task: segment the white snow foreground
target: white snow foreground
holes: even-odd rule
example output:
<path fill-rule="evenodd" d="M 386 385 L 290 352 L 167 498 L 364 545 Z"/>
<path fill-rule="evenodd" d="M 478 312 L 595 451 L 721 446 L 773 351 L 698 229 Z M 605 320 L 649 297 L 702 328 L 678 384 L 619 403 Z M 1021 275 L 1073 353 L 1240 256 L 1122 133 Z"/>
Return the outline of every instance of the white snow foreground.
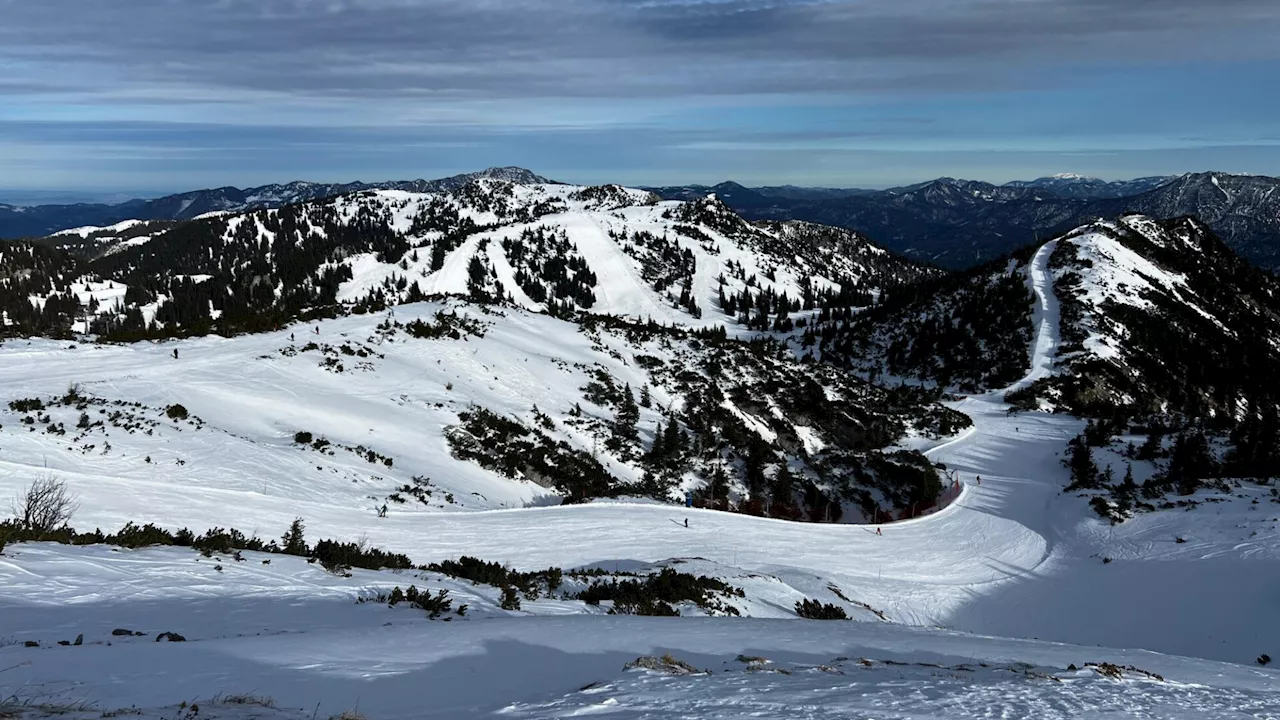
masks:
<path fill-rule="evenodd" d="M 180 343 L 184 362 L 167 359 L 171 345 L 76 349 L 46 341 L 0 349 L 4 382 L 29 394 L 57 393 L 74 381 L 157 406 L 182 401 L 216 427 L 239 427 L 244 437 L 181 426 L 160 436 L 172 449 L 138 472 L 128 435 L 109 453 L 58 450 L 58 442 L 5 424 L 0 440 L 0 494 L 10 495 L 47 463 L 83 498 L 76 525 L 114 530 L 128 520 L 199 529 L 220 524 L 275 537 L 298 515 L 306 518 L 309 539 L 366 540 L 422 563 L 468 555 L 529 570 L 555 566 L 630 570 L 682 558 L 685 571 L 716 576 L 745 591 L 735 605 L 745 618 L 602 616 L 603 608 L 560 598 L 526 601 L 520 611 L 501 610 L 497 590 L 430 574 L 356 571 L 345 579 L 288 555 L 201 556 L 189 550 L 12 545 L 0 557 L 0 714 L 22 705 L 30 716 L 181 718 L 316 718 L 354 710 L 369 718 L 568 717 L 987 717 L 1280 718 L 1280 672 L 1250 663 L 1280 648 L 1271 583 L 1280 553 L 1275 514 L 1249 496 L 1221 498 L 1215 513 L 1154 512 L 1114 527 L 1101 522 L 1077 499 L 1060 494 L 1067 477 L 1059 453 L 1083 423 L 1039 412 L 1008 416 L 1001 391 L 960 401 L 976 428 L 928 451 L 962 476 L 967 490 L 954 504 L 932 516 L 880 528 L 803 524 L 632 502 L 472 512 L 395 512 L 379 520 L 356 499 L 370 480 L 359 462 L 303 454 L 289 467 L 265 464 L 254 443 L 287 444 L 294 429 L 336 433 L 368 423 L 380 429 L 371 445 L 393 456 L 421 445 L 422 433 L 410 423 L 392 435 L 398 397 L 450 377 L 497 402 L 548 383 L 521 383 L 523 359 L 468 356 L 468 342 L 440 362 L 412 363 L 370 386 L 318 369 L 304 396 L 266 363 L 235 368 L 215 358 L 234 343 L 261 342 L 264 354 L 278 351 L 284 333 Z M 1046 251 L 1030 267 L 1038 305 L 1031 380 L 1051 367 L 1058 336 Z M 355 601 L 407 584 L 448 591 L 470 612 L 433 621 L 416 609 Z M 796 620 L 791 607 L 804 596 L 839 605 L 861 622 Z M 555 320 L 524 319 L 530 356 Z M 623 669 L 639 657 L 669 655 L 698 672 L 658 658 L 645 669 Z M 322 341 L 341 335 L 350 319 L 323 324 Z M 423 408 L 448 399 L 405 396 Z M 179 633 L 187 642 L 156 642 L 163 632 Z"/>
<path fill-rule="evenodd" d="M 520 613 L 500 610 L 496 590 L 431 573 L 354 571 L 352 578 L 337 577 L 297 557 L 244 552 L 241 560 L 176 548 L 124 549 L 33 544 L 11 548 L 1 562 L 0 712 L 21 711 L 26 717 L 255 718 L 314 718 L 356 711 L 368 718 L 573 717 L 598 714 L 627 718 L 854 717 L 1012 717 L 1271 718 L 1280 704 L 1276 671 L 1152 653 L 998 638 L 884 623 L 718 618 L 643 618 L 602 615 L 580 603 L 547 599 L 526 603 Z M 447 622 L 431 621 L 420 610 L 355 601 L 410 581 L 427 590 L 447 589 L 471 609 Z M 746 609 L 769 597 L 758 590 L 742 602 Z M 654 658 L 642 670 L 625 667 L 640 657 Z M 182 642 L 158 641 L 165 632 L 178 632 Z"/>
<path fill-rule="evenodd" d="M 29 717 L 55 715 L 54 709 L 87 705 L 89 712 L 55 714 L 82 718 L 132 714 L 147 718 L 329 717 L 351 709 L 368 718 L 558 718 L 600 714 L 622 718 L 863 717 L 968 718 L 1001 717 L 1270 718 L 1280 702 L 1273 671 L 1138 652 L 1122 652 L 885 625 L 722 618 L 543 617 L 444 623 L 402 617 L 408 612 L 352 606 L 390 624 L 357 621 L 344 628 L 172 643 L 143 638 L 27 652 L 25 661 L 5 673 L 21 697 L 50 707 L 33 709 Z M 669 657 L 702 671 L 692 675 L 659 659 L 652 670 L 623 668 L 640 657 Z M 16 655 L 7 648 L 0 652 L 7 662 Z"/>
<path fill-rule="evenodd" d="M 446 586 L 474 608 L 467 617 L 433 623 L 416 610 L 353 602 L 359 595 L 412 579 L 410 574 L 356 572 L 352 579 L 336 578 L 298 558 L 245 553 L 243 563 L 175 549 L 121 550 L 28 545 L 0 563 L 7 598 L 0 607 L 6 630 L 20 630 L 0 651 L 0 689 L 30 717 L 257 718 L 329 717 L 352 709 L 369 718 L 572 717 L 597 713 L 626 718 L 847 717 L 1127 717 L 1206 718 L 1271 717 L 1280 700 L 1274 671 L 1133 651 L 1118 651 L 883 624 L 754 619 L 569 616 L 570 603 L 527 603 L 522 614 L 499 611 L 487 593 L 437 576 L 420 583 L 431 590 Z M 83 645 L 26 648 L 18 640 L 74 636 L 83 635 Z M 155 635 L 179 628 L 186 642 L 156 642 Z M 654 670 L 624 669 L 627 664 L 647 655 Z M 227 567 L 215 575 L 210 566 L 219 560 Z"/>

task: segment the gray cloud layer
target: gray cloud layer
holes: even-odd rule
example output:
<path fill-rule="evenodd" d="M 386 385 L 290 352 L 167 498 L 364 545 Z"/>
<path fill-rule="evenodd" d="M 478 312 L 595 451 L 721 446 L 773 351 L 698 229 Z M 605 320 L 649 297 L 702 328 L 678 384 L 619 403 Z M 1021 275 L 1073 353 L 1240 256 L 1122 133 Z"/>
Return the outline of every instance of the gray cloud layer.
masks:
<path fill-rule="evenodd" d="M 1280 55 L 1280 0 L 0 0 L 0 185 L 182 188 L 225 182 L 245 184 L 300 178 L 343 180 L 445 174 L 487 165 L 524 164 L 567 179 L 639 181 L 739 179 L 764 183 L 891 184 L 940 174 L 965 175 L 964 162 L 992 179 L 1032 173 L 1012 170 L 1011 151 L 1056 170 L 1145 174 L 1209 166 L 1184 164 L 1204 146 L 1219 145 L 1217 168 L 1274 171 L 1273 117 L 1280 108 L 1274 74 Z M 1142 70 L 1174 64 L 1149 88 Z M 1211 72 L 1209 61 L 1262 60 Z M 1093 152 L 1087 165 L 1061 161 L 1082 149 Z M 1097 151 L 1138 159 L 1108 166 Z"/>
<path fill-rule="evenodd" d="M 0 88 L 7 95 L 59 90 L 102 95 L 104 102 L 253 99 L 258 94 L 336 98 L 405 96 L 502 100 L 532 97 L 668 97 L 692 94 L 823 93 L 920 87 L 985 87 L 1039 66 L 1077 62 L 1275 57 L 1280 28 L 1280 4 L 1272 0 L 757 0 L 41 0 L 0 0 L 0 66 L 8 65 L 10 78 Z"/>

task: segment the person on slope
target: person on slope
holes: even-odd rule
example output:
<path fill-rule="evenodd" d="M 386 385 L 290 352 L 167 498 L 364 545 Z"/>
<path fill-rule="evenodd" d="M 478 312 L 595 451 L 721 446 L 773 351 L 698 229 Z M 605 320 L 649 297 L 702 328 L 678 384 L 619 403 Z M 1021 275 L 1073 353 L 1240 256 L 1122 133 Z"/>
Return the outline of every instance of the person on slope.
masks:
<path fill-rule="evenodd" d="M 881 528 L 877 527 L 876 532 L 876 533 L 878 536 L 882 536 Z"/>
<path fill-rule="evenodd" d="M 174 348 L 172 352 L 173 356 L 174 359 L 178 359 L 179 355 L 178 349 Z"/>

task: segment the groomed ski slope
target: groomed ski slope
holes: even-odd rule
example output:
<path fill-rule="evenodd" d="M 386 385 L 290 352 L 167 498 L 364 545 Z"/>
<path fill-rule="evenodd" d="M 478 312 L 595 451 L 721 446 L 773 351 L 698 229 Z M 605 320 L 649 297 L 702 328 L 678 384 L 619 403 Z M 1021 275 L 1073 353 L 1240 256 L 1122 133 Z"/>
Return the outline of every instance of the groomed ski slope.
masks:
<path fill-rule="evenodd" d="M 932 448 L 930 456 L 960 473 L 967 489 L 952 506 L 925 518 L 881 527 L 800 524 L 667 506 L 614 503 L 502 511 L 396 514 L 381 520 L 342 504 L 245 493 L 187 493 L 158 479 L 138 486 L 77 484 L 85 499 L 76 524 L 114 528 L 126 518 L 196 528 L 217 524 L 278 535 L 295 515 L 306 517 L 309 537 L 363 538 L 422 562 L 467 554 L 524 568 L 587 566 L 623 568 L 680 557 L 706 558 L 708 571 L 728 577 L 758 574 L 790 592 L 835 601 L 830 587 L 884 612 L 890 622 L 820 623 L 800 620 L 588 617 L 580 606 L 530 607 L 523 613 L 442 624 L 380 606 L 354 606 L 357 590 L 323 577 L 237 580 L 249 570 L 231 566 L 220 572 L 191 560 L 188 580 L 175 583 L 172 570 L 133 577 L 125 592 L 109 593 L 84 577 L 133 573 L 130 551 L 19 546 L 0 558 L 0 636 L 89 632 L 98 641 L 113 622 L 146 622 L 148 632 L 185 631 L 194 641 L 176 645 L 138 641 L 53 649 L 0 648 L 1 686 L 87 700 L 103 710 L 134 704 L 159 718 L 178 701 L 235 692 L 274 697 L 281 718 L 317 704 L 325 714 L 356 706 L 371 718 L 599 715 L 628 718 L 777 716 L 802 712 L 808 717 L 1074 717 L 1096 709 L 1121 717 L 1278 717 L 1280 673 L 1246 665 L 1261 653 L 1280 650 L 1280 631 L 1266 619 L 1275 607 L 1272 583 L 1280 554 L 1272 505 L 1253 506 L 1249 494 L 1195 511 L 1147 514 L 1113 528 L 1092 516 L 1082 501 L 1060 492 L 1067 482 L 1060 452 L 1083 423 L 1038 412 L 1009 416 L 1000 392 L 964 399 L 956 405 L 976 421 L 972 431 Z M 1028 274 L 1037 300 L 1031 370 L 1017 388 L 1052 370 L 1058 322 L 1045 247 L 1035 256 Z M 678 677 L 621 670 L 624 661 L 667 651 L 715 675 Z M 1066 666 L 1101 661 L 1130 664 L 1167 677 L 1162 683 L 1131 672 L 1118 681 Z M 794 595 L 755 588 L 748 615 L 769 616 Z M 733 659 L 739 654 L 764 656 L 793 673 L 748 672 Z M 241 709 L 204 705 L 202 717 L 240 717 Z M 357 576 L 356 582 L 381 587 L 401 579 Z M 7 465 L 4 492 L 21 484 Z M 939 665 L 884 666 L 883 660 Z"/>

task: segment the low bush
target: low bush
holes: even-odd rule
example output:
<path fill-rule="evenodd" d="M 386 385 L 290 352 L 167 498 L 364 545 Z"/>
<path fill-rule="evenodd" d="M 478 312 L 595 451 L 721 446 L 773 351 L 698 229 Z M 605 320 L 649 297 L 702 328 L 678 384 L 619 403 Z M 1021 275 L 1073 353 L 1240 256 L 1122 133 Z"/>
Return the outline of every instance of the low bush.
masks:
<path fill-rule="evenodd" d="M 795 603 L 795 611 L 802 618 L 814 620 L 849 620 L 847 613 L 842 607 L 812 599 L 805 599 Z"/>
<path fill-rule="evenodd" d="M 27 398 L 10 401 L 9 406 L 12 411 L 25 413 L 28 412 L 35 412 L 43 410 L 45 407 L 42 401 L 38 398 Z"/>
<path fill-rule="evenodd" d="M 563 582 L 563 571 L 558 568 L 549 568 L 541 571 L 523 572 L 507 568 L 495 562 L 488 562 L 472 557 L 464 556 L 456 560 L 447 560 L 429 565 L 426 569 L 456 578 L 469 580 L 474 583 L 502 587 L 512 587 L 520 591 L 529 599 L 536 599 L 544 592 L 549 594 L 557 590 Z"/>
<path fill-rule="evenodd" d="M 679 614 L 673 605 L 684 602 L 691 602 L 701 608 L 720 611 L 729 614 L 738 614 L 735 608 L 723 604 L 719 598 L 726 596 L 743 596 L 742 591 L 714 578 L 681 573 L 665 567 L 661 572 L 644 578 L 593 582 L 589 587 L 578 594 L 577 598 L 589 604 L 597 605 L 606 600 L 614 602 L 614 614 L 674 616 Z"/>
<path fill-rule="evenodd" d="M 329 540 L 321 540 L 312 548 L 310 556 L 316 559 L 327 569 L 331 566 L 356 567 L 373 570 L 385 568 L 394 569 L 410 569 L 414 567 L 410 559 L 402 554 L 390 553 L 377 548 L 368 548 L 356 543 L 345 543 Z"/>
<path fill-rule="evenodd" d="M 435 619 L 452 610 L 452 601 L 449 597 L 449 590 L 441 589 L 434 596 L 428 591 L 420 591 L 415 585 L 410 585 L 406 591 L 397 586 L 389 592 L 361 598 L 358 602 L 386 602 L 391 608 L 403 603 L 427 612 L 430 619 Z M 460 616 L 465 616 L 468 605 L 463 604 L 456 609 L 456 613 Z"/>
<path fill-rule="evenodd" d="M 415 566 L 407 556 L 360 544 L 321 540 L 312 548 L 307 547 L 301 536 L 301 523 L 297 522 L 296 547 L 282 547 L 275 541 L 264 541 L 256 536 L 248 536 L 235 529 L 212 528 L 199 536 L 185 528 L 172 532 L 149 523 L 142 526 L 129 522 L 115 534 L 104 534 L 99 530 L 80 532 L 65 526 L 45 532 L 28 529 L 15 520 L 0 522 L 0 549 L 7 543 L 26 542 L 52 542 L 76 546 L 102 544 L 131 548 L 166 545 L 193 548 L 208 556 L 217 553 L 230 555 L 240 550 L 304 555 L 328 568 L 342 566 L 369 569 L 410 569 Z M 302 552 L 287 553 L 291 549 Z"/>

